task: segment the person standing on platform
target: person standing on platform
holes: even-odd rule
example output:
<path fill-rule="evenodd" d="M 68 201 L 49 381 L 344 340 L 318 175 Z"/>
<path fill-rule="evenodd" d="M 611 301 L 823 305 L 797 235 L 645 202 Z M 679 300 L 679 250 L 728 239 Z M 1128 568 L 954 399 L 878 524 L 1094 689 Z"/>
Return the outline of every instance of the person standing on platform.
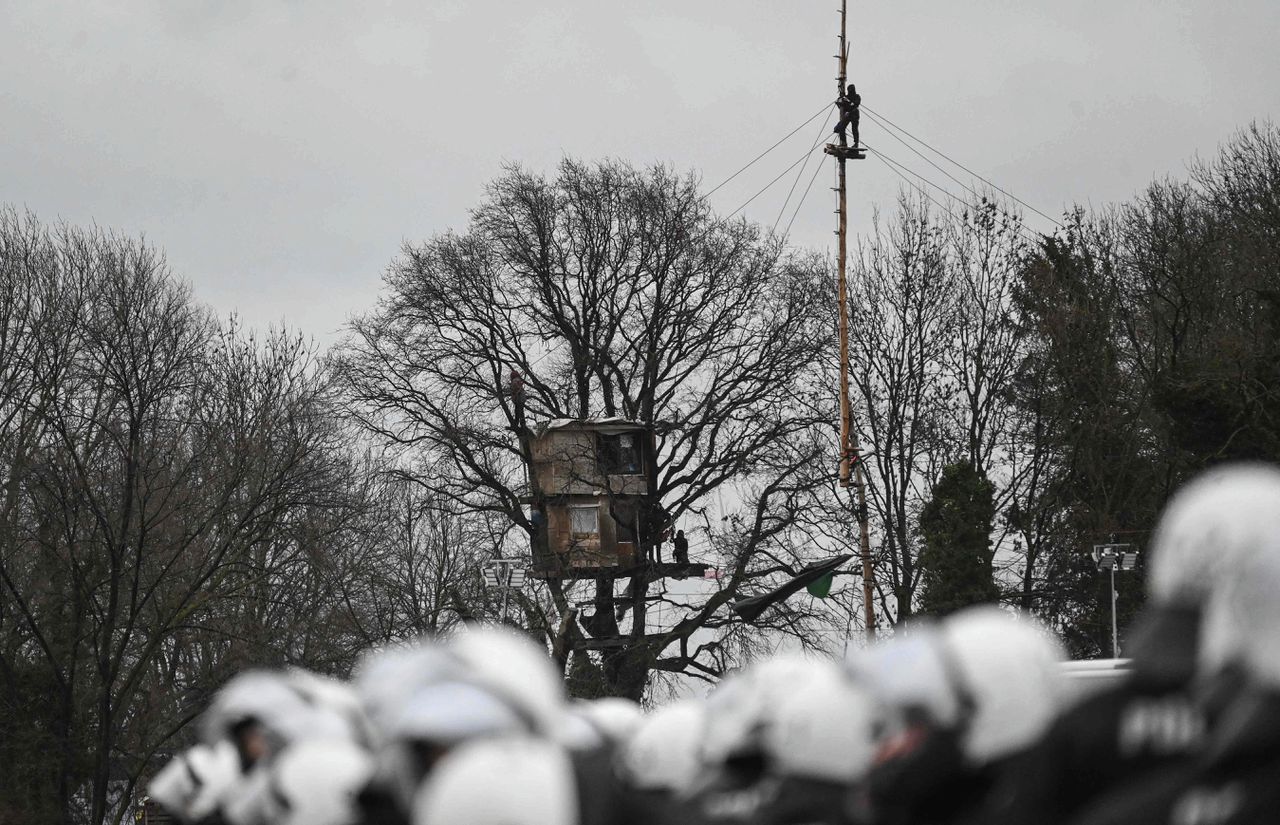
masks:
<path fill-rule="evenodd" d="M 683 530 L 678 530 L 673 541 L 674 555 L 674 559 L 677 564 L 685 565 L 689 564 L 688 551 L 688 542 Z"/>
<path fill-rule="evenodd" d="M 849 84 L 845 93 L 837 99 L 836 104 L 840 112 L 841 116 L 834 130 L 839 137 L 841 146 L 846 146 L 846 129 L 852 129 L 852 148 L 857 149 L 859 145 L 859 128 L 861 96 L 857 94 L 854 84 Z"/>

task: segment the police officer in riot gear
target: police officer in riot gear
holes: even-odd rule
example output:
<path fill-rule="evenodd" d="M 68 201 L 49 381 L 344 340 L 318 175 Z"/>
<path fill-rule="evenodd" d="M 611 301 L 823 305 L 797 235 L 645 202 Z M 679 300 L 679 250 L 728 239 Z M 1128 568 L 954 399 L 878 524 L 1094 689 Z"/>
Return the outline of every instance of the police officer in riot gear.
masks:
<path fill-rule="evenodd" d="M 1087 698 L 1063 714 L 1028 759 L 1008 792 L 1004 821 L 1068 822 L 1095 803 L 1112 808 L 1113 803 L 1096 803 L 1118 787 L 1123 794 L 1142 785 L 1147 777 L 1174 777 L 1185 771 L 1202 748 L 1212 715 L 1203 690 L 1193 690 L 1204 604 L 1216 582 L 1240 560 L 1252 556 L 1270 535 L 1280 535 L 1280 472 L 1257 464 L 1220 468 L 1200 476 L 1177 493 L 1163 512 L 1150 548 L 1149 601 L 1130 638 L 1133 673 L 1124 683 Z M 1216 674 L 1212 692 L 1215 705 L 1228 701 L 1236 689 L 1230 668 Z"/>
<path fill-rule="evenodd" d="M 1280 806 L 1280 650 L 1280 541 L 1280 530 L 1276 530 L 1269 543 L 1231 565 L 1210 597 L 1203 625 L 1197 688 L 1220 688 L 1224 677 L 1237 688 L 1222 701 L 1222 690 L 1216 690 L 1219 705 L 1210 716 L 1210 728 L 1204 743 L 1191 760 L 1154 773 L 1139 783 L 1128 783 L 1098 801 L 1077 820 L 1082 825 L 1108 825 L 1158 823 L 1206 825 L 1251 825 L 1275 822 Z"/>
<path fill-rule="evenodd" d="M 1061 651 L 1046 629 L 1029 617 L 1015 617 L 993 606 L 968 608 L 947 618 L 940 626 L 909 629 L 905 640 L 889 642 L 863 670 L 882 684 L 885 700 L 899 706 L 899 717 L 883 741 L 869 778 L 870 806 L 877 825 L 919 825 L 986 822 L 1007 774 L 1020 768 L 1025 751 L 1039 739 L 1057 713 L 1062 692 Z"/>

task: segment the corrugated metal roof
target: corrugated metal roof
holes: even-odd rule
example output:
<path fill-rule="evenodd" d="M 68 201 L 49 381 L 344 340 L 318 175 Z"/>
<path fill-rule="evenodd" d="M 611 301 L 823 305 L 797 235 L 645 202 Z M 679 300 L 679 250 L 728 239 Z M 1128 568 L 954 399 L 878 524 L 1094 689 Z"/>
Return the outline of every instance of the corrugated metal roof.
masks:
<path fill-rule="evenodd" d="M 569 430 L 575 429 L 609 433 L 613 433 L 646 429 L 643 424 L 620 417 L 571 419 L 566 418 L 554 419 L 539 426 L 538 431 L 540 435 L 550 431 L 562 429 Z"/>

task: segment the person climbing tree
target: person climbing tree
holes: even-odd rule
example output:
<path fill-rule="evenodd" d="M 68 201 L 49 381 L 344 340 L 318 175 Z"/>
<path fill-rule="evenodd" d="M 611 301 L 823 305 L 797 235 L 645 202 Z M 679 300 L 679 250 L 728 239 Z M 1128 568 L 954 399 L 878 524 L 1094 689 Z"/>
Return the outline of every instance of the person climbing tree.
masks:
<path fill-rule="evenodd" d="M 834 130 L 839 137 L 842 146 L 846 146 L 846 129 L 851 128 L 853 142 L 852 146 L 856 149 L 859 145 L 859 125 L 861 96 L 856 93 L 855 84 L 849 84 L 845 93 L 837 99 L 836 104 L 840 112 L 841 116 Z"/>

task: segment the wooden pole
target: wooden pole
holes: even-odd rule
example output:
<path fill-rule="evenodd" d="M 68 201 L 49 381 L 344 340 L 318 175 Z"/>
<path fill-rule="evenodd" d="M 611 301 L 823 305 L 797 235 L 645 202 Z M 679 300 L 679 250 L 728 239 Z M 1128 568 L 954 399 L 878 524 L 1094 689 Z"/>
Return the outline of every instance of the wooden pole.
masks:
<path fill-rule="evenodd" d="M 852 474 L 856 495 L 856 515 L 859 527 L 860 554 L 862 563 L 865 631 L 867 640 L 874 641 L 876 634 L 874 602 L 874 571 L 871 560 L 865 475 L 860 458 L 860 450 L 853 424 L 848 378 L 849 368 L 847 286 L 847 213 L 846 154 L 839 151 L 836 155 L 838 171 L 838 297 L 840 368 L 841 454 L 839 477 L 841 487 L 849 488 Z M 847 0 L 842 0 L 838 61 L 839 70 L 837 96 L 845 94 L 847 80 Z"/>
<path fill-rule="evenodd" d="M 848 448 L 852 439 L 851 410 L 848 381 L 848 325 L 846 264 L 847 254 L 847 213 L 846 156 L 839 152 L 836 156 L 838 175 L 838 229 L 838 318 L 839 330 L 840 376 L 841 456 L 839 479 L 842 487 L 849 487 L 851 458 Z M 845 28 L 847 0 L 842 0 L 841 15 L 841 32 L 839 42 L 837 92 L 838 97 L 844 94 L 847 75 L 847 50 Z"/>

